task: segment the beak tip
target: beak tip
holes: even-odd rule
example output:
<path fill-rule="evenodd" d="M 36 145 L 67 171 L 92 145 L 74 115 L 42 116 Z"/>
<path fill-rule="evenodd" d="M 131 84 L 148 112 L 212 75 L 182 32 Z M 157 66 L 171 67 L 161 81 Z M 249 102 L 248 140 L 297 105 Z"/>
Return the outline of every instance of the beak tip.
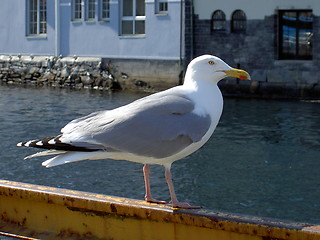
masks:
<path fill-rule="evenodd" d="M 237 77 L 240 79 L 247 80 L 251 80 L 251 79 L 250 75 L 247 76 L 245 75 Z"/>
<path fill-rule="evenodd" d="M 251 80 L 251 78 L 248 72 L 245 71 L 240 69 L 231 68 L 231 70 L 223 71 L 224 72 L 225 72 L 227 77 L 234 77 L 245 80 Z"/>

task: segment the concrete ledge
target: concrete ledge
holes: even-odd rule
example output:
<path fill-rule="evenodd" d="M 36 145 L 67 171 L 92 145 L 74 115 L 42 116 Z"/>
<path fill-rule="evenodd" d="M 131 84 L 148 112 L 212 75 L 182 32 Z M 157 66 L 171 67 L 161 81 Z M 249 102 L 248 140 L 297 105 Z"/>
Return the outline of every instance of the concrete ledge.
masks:
<path fill-rule="evenodd" d="M 298 83 L 291 82 L 284 83 L 274 82 L 256 81 L 254 80 L 250 81 L 235 79 L 226 79 L 219 82 L 219 87 L 222 92 L 224 97 L 238 97 L 251 98 L 274 99 L 294 99 L 313 100 L 320 99 L 320 84 Z"/>
<path fill-rule="evenodd" d="M 320 239 L 320 226 L 310 224 L 289 222 L 279 220 L 211 211 L 203 209 L 199 210 L 188 210 L 174 209 L 167 205 L 159 205 L 131 199 L 121 198 L 91 193 L 68 190 L 22 183 L 0 180 L 0 231 L 32 238 L 49 239 L 159 239 L 169 240 L 174 239 L 202 239 L 263 240 L 278 239 L 289 240 L 312 240 Z"/>
<path fill-rule="evenodd" d="M 125 89 L 148 89 L 163 90 L 177 85 L 182 82 L 182 69 L 180 65 L 178 60 L 152 60 L 122 59 L 115 59 L 110 61 L 112 68 L 112 72 L 119 81 L 121 86 Z"/>

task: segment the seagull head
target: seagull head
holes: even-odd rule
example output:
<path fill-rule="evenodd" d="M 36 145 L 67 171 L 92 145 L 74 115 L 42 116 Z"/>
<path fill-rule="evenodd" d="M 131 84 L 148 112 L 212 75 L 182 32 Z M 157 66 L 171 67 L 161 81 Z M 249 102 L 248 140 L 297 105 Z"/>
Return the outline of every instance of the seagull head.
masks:
<path fill-rule="evenodd" d="M 251 80 L 250 75 L 246 71 L 239 69 L 233 68 L 231 67 L 218 57 L 210 55 L 204 55 L 196 58 L 191 61 L 188 66 L 185 80 L 192 79 L 196 81 L 201 79 L 202 82 L 204 80 L 217 83 L 222 79 L 226 77 L 235 77 L 241 79 L 246 79 Z"/>

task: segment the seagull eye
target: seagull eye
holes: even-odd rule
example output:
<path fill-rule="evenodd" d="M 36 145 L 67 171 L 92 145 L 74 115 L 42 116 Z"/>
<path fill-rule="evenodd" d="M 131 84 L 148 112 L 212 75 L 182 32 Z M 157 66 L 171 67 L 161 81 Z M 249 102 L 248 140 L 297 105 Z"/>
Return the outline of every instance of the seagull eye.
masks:
<path fill-rule="evenodd" d="M 207 62 L 211 65 L 214 65 L 215 63 L 215 62 L 211 60 Z"/>

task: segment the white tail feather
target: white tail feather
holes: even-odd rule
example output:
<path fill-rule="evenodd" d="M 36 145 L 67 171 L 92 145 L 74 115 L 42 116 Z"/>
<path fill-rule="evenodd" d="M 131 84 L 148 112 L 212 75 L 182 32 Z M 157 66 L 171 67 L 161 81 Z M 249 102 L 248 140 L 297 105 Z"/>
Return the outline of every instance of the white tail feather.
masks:
<path fill-rule="evenodd" d="M 45 156 L 54 155 L 66 153 L 66 151 L 54 150 L 45 150 L 47 151 L 38 152 L 36 153 L 25 157 L 24 160 L 36 157 L 40 157 Z"/>
<path fill-rule="evenodd" d="M 85 160 L 91 160 L 104 159 L 110 157 L 110 153 L 103 151 L 97 151 L 95 152 L 66 152 L 47 160 L 41 164 L 43 165 L 41 166 L 50 167 L 51 167 L 67 163 Z"/>

